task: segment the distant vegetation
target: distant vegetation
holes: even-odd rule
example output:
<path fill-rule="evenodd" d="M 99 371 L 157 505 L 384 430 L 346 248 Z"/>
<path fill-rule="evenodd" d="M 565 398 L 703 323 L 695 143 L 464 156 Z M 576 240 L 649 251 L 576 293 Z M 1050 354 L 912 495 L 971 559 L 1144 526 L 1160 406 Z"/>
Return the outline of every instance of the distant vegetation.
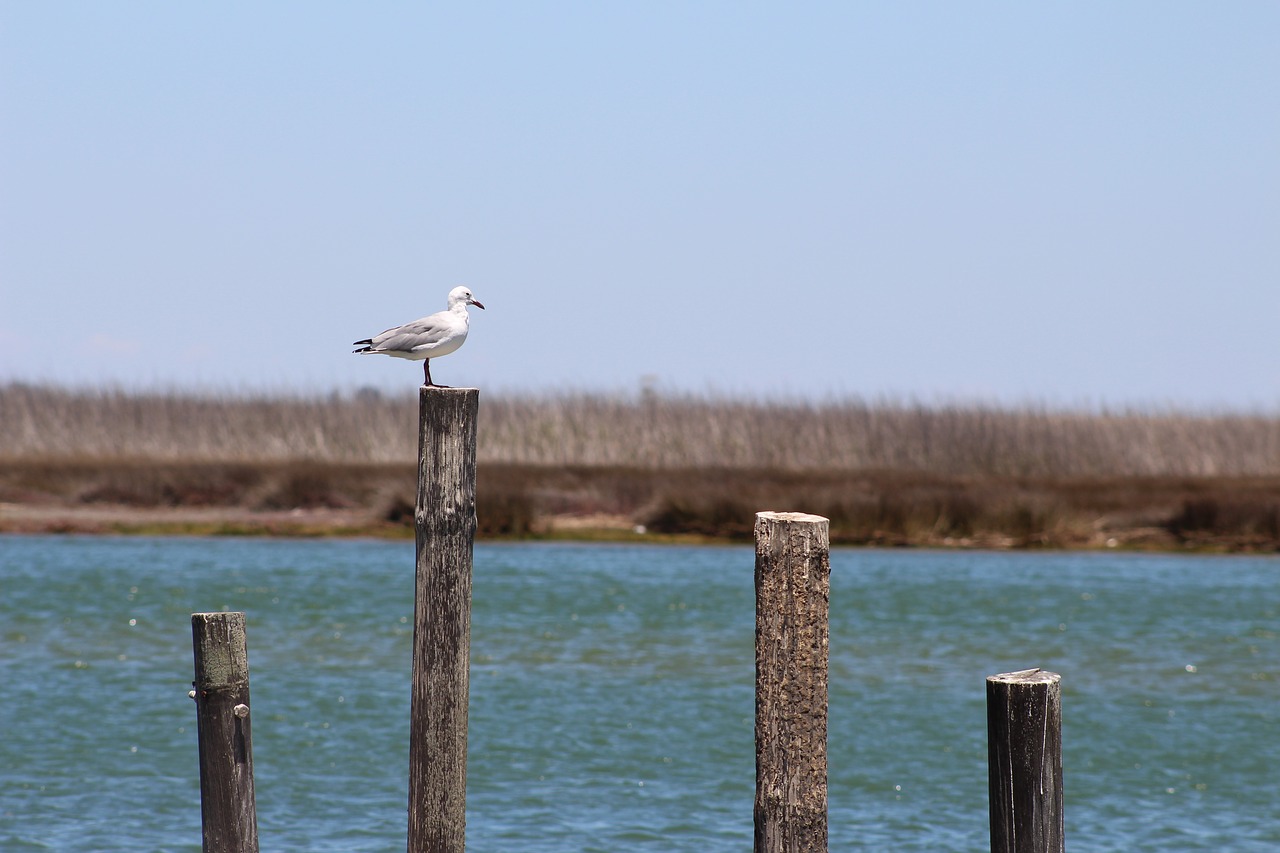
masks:
<path fill-rule="evenodd" d="M 1002 408 L 980 405 L 924 405 L 852 400 L 812 404 L 753 402 L 686 396 L 620 396 L 563 394 L 540 397 L 481 397 L 478 456 L 481 462 L 550 466 L 766 469 L 788 471 L 902 471 L 1011 477 L 1280 476 L 1280 416 L 1157 411 L 1082 412 L 1044 408 Z M 0 459 L 135 459 L 195 462 L 311 462 L 378 463 L 413 462 L 416 452 L 416 395 L 389 397 L 374 392 L 311 397 L 74 391 L 23 385 L 0 386 Z"/>
<path fill-rule="evenodd" d="M 607 513 L 665 532 L 744 537 L 757 509 L 800 509 L 829 515 L 838 542 L 1094 545 L 1109 539 L 1204 543 L 1225 537 L 1246 547 L 1267 547 L 1280 537 L 1280 417 L 1258 414 L 1202 414 L 1172 410 L 1097 411 L 860 401 L 758 402 L 690 396 L 557 394 L 544 397 L 482 395 L 479 435 L 481 529 L 492 534 L 528 535 L 549 515 Z M 380 519 L 402 522 L 413 494 L 412 467 L 416 452 L 416 396 L 363 393 L 305 397 L 72 390 L 13 384 L 0 387 L 0 501 L 50 500 L 174 506 L 224 504 L 263 508 L 297 506 L 367 507 Z"/>

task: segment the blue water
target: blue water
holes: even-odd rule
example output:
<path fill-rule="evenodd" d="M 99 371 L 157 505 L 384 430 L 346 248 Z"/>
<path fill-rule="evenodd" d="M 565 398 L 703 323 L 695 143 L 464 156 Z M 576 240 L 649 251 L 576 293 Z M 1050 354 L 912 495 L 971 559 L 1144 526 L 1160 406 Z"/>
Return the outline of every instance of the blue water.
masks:
<path fill-rule="evenodd" d="M 987 850 L 985 675 L 1037 666 L 1062 673 L 1067 844 L 1089 851 L 1275 851 L 1280 843 L 1280 558 L 838 550 L 832 556 L 829 815 L 831 850 Z M 230 608 L 247 611 L 259 828 L 262 850 L 376 851 L 404 849 L 413 560 L 411 543 L 50 537 L 0 537 L 0 850 L 200 850 L 200 817 L 189 613 Z M 467 847 L 474 851 L 739 851 L 751 849 L 753 789 L 753 551 L 742 547 L 710 548 L 481 544 L 475 558 Z"/>

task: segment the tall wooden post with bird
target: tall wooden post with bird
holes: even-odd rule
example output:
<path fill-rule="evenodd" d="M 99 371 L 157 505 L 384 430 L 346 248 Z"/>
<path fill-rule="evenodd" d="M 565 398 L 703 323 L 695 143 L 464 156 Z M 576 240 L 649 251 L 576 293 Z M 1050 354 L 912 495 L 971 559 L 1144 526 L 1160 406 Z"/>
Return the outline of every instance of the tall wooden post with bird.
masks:
<path fill-rule="evenodd" d="M 416 510 L 416 568 L 410 744 L 408 853 L 461 853 L 465 848 L 465 805 L 468 719 L 472 561 L 475 529 L 476 426 L 479 392 L 471 388 L 455 389 L 423 386 L 419 393 L 420 432 Z"/>

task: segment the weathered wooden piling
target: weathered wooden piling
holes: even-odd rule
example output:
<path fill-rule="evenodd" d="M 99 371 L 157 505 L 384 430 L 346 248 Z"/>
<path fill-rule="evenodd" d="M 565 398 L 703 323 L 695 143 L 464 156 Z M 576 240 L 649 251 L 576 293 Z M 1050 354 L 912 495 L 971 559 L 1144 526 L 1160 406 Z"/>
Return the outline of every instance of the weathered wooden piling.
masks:
<path fill-rule="evenodd" d="M 257 853 L 258 849 L 254 788 L 245 614 L 241 612 L 192 613 L 192 625 L 195 673 L 192 696 L 196 703 L 204 853 Z"/>
<path fill-rule="evenodd" d="M 988 749 L 991 849 L 995 853 L 1062 853 L 1064 847 L 1063 776 L 1061 757 L 1061 675 L 1036 668 L 991 676 L 986 679 L 988 729 Z"/>
<path fill-rule="evenodd" d="M 418 482 L 415 521 L 417 551 L 410 740 L 408 853 L 461 853 L 465 848 L 465 800 L 468 720 L 471 582 L 475 526 L 476 422 L 479 392 L 475 389 L 455 389 L 432 386 L 420 388 L 420 427 Z"/>
<path fill-rule="evenodd" d="M 756 515 L 756 718 L 756 790 L 754 806 L 754 853 L 808 853 L 827 850 L 827 737 L 829 609 L 829 522 L 821 516 L 784 512 L 761 512 Z"/>

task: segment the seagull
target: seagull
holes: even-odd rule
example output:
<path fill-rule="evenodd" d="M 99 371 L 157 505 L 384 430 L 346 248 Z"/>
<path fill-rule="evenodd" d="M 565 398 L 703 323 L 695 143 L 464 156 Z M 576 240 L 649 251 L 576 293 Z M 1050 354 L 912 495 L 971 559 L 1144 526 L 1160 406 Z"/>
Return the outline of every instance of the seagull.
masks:
<path fill-rule="evenodd" d="M 466 340 L 469 326 L 468 304 L 482 309 L 486 307 L 475 299 L 468 287 L 460 286 L 450 290 L 446 309 L 431 315 L 385 331 L 371 338 L 354 342 L 354 346 L 365 346 L 352 352 L 362 354 L 379 353 L 398 358 L 424 361 L 424 386 L 433 386 L 429 368 L 429 360 L 456 352 Z"/>

